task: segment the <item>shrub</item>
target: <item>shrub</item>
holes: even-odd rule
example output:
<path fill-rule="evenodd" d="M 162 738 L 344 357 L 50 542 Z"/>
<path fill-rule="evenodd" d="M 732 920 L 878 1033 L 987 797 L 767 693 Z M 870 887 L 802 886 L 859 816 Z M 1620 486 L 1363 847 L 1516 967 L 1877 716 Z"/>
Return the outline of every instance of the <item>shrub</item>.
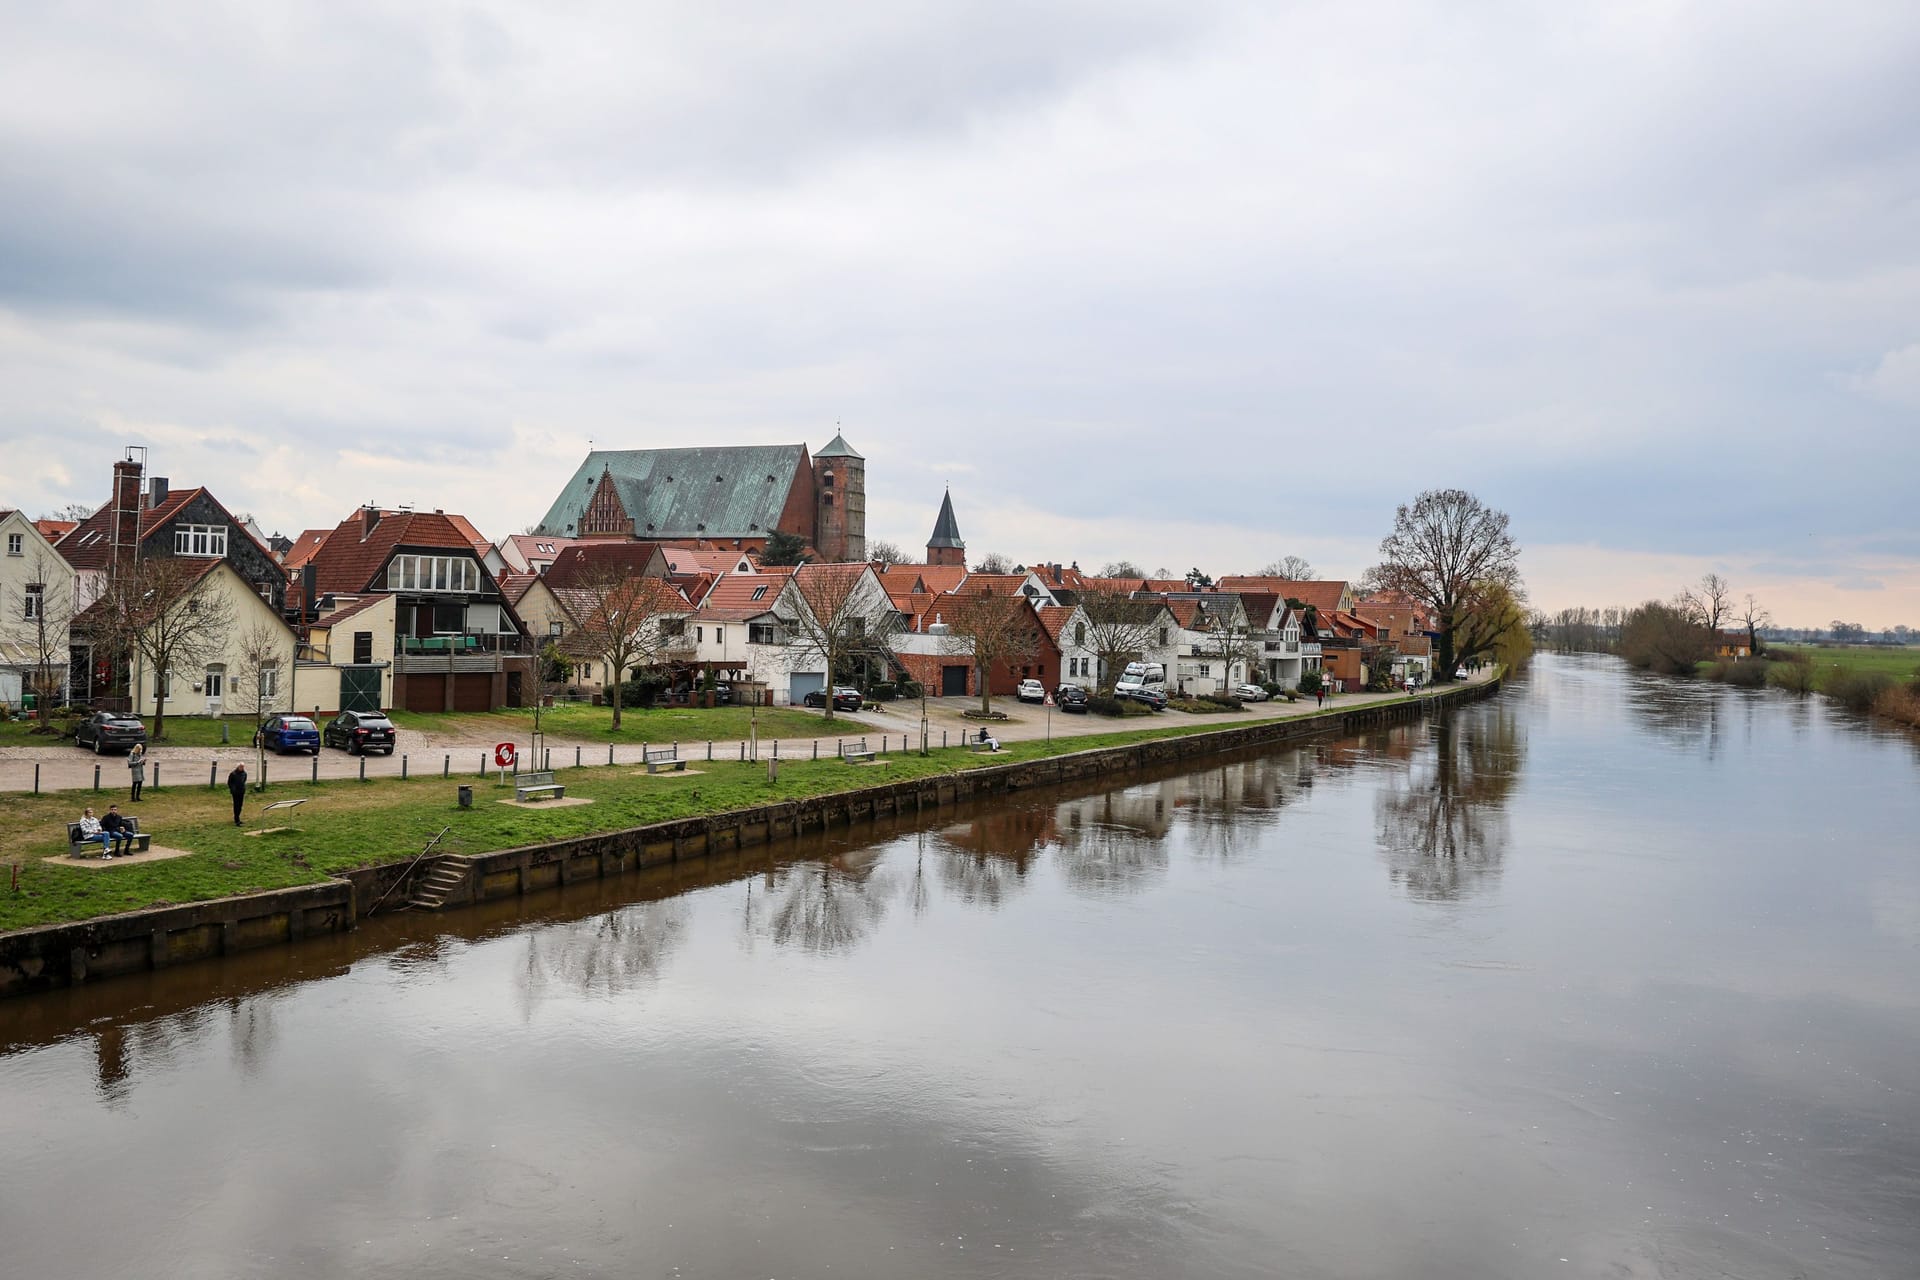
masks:
<path fill-rule="evenodd" d="M 1317 694 L 1321 689 L 1323 682 L 1323 674 L 1316 669 L 1303 673 L 1298 686 L 1300 692 L 1309 695 Z"/>
<path fill-rule="evenodd" d="M 1260 686 L 1267 695 L 1272 698 L 1281 696 L 1285 691 L 1282 685 L 1274 681 L 1264 681 Z"/>
<path fill-rule="evenodd" d="M 1662 674 L 1691 675 L 1712 650 L 1712 638 L 1707 628 L 1676 607 L 1656 601 L 1646 603 L 1630 612 L 1622 628 L 1620 652 L 1632 665 Z"/>
<path fill-rule="evenodd" d="M 1242 700 L 1229 694 L 1211 693 L 1199 695 L 1201 700 L 1235 710 L 1240 710 L 1243 706 Z"/>
<path fill-rule="evenodd" d="M 1920 729 L 1920 677 L 1907 686 L 1894 685 L 1883 691 L 1872 705 L 1876 714 Z"/>
<path fill-rule="evenodd" d="M 892 701 L 896 696 L 897 686 L 890 682 L 880 682 L 872 685 L 866 695 L 870 700 L 880 702 Z"/>
<path fill-rule="evenodd" d="M 656 671 L 638 671 L 619 687 L 622 708 L 649 708 L 653 706 L 661 693 L 667 687 L 668 679 L 664 674 Z"/>
<path fill-rule="evenodd" d="M 1122 717 L 1145 712 L 1146 708 L 1141 704 L 1107 695 L 1095 694 L 1088 698 L 1088 711 L 1093 714 L 1114 717 Z"/>
<path fill-rule="evenodd" d="M 1815 689 L 1815 670 L 1807 654 L 1792 652 L 1772 662 L 1768 670 L 1768 681 L 1776 687 L 1792 692 L 1803 694 L 1811 692 Z"/>
<path fill-rule="evenodd" d="M 1750 660 L 1746 661 L 1723 660 L 1713 663 L 1708 673 L 1710 679 L 1743 688 L 1761 688 L 1768 682 L 1768 667 L 1764 663 Z"/>
<path fill-rule="evenodd" d="M 1884 671 L 1863 671 L 1850 668 L 1838 668 L 1831 673 L 1824 683 L 1823 692 L 1854 711 L 1863 713 L 1872 710 L 1883 693 L 1895 687 L 1895 678 Z"/>

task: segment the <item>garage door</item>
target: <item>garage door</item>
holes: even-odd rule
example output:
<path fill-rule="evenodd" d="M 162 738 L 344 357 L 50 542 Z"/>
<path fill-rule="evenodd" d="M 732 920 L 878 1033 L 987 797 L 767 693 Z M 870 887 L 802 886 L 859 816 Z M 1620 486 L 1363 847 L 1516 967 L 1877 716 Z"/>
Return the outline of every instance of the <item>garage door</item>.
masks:
<path fill-rule="evenodd" d="M 968 668 L 964 666 L 948 665 L 942 667 L 941 696 L 965 696 L 967 692 L 967 684 Z"/>
<path fill-rule="evenodd" d="M 355 712 L 375 712 L 380 711 L 381 669 L 370 667 L 343 667 L 340 671 L 339 710 Z"/>
<path fill-rule="evenodd" d="M 468 673 L 454 675 L 454 710 L 466 712 L 486 712 L 492 709 L 493 676 L 489 673 Z"/>
<path fill-rule="evenodd" d="M 438 674 L 411 675 L 406 678 L 403 697 L 404 709 L 411 712 L 432 713 L 446 711 L 444 690 L 445 676 Z"/>
<path fill-rule="evenodd" d="M 823 673 L 793 673 L 790 678 L 790 699 L 793 704 L 798 705 L 802 703 L 807 693 L 825 689 L 825 677 Z"/>

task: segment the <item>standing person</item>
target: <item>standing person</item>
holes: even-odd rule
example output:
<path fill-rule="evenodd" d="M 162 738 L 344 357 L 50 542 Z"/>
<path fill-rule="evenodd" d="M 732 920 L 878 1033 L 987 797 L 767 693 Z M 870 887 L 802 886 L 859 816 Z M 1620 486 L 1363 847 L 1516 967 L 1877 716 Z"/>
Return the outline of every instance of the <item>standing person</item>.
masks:
<path fill-rule="evenodd" d="M 141 800 L 145 774 L 146 745 L 141 743 L 135 743 L 127 758 L 131 784 L 130 801 L 137 802 Z"/>
<path fill-rule="evenodd" d="M 227 784 L 232 800 L 234 826 L 242 825 L 241 814 L 247 786 L 247 772 L 243 763 L 236 766 L 228 775 Z"/>

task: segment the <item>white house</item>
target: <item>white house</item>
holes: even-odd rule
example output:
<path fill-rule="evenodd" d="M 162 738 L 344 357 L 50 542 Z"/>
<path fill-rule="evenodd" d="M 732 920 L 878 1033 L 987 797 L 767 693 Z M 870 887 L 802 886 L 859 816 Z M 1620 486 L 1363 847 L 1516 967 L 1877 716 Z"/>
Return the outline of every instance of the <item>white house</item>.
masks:
<path fill-rule="evenodd" d="M 81 605 L 79 577 L 30 519 L 17 510 L 0 511 L 0 703 L 12 708 L 20 707 L 24 693 L 34 692 L 54 703 L 63 702 L 69 664 L 69 621 Z M 53 680 L 52 689 L 36 690 L 43 672 Z"/>
<path fill-rule="evenodd" d="M 193 595 L 221 601 L 231 620 L 217 637 L 188 664 L 178 664 L 164 673 L 154 671 L 144 654 L 133 656 L 128 687 L 132 708 L 138 715 L 153 716 L 163 688 L 169 714 L 221 716 L 225 714 L 294 708 L 292 685 L 297 637 L 276 609 L 262 599 L 256 586 L 224 560 L 207 560 Z M 256 637 L 264 644 L 257 657 L 249 652 Z"/>

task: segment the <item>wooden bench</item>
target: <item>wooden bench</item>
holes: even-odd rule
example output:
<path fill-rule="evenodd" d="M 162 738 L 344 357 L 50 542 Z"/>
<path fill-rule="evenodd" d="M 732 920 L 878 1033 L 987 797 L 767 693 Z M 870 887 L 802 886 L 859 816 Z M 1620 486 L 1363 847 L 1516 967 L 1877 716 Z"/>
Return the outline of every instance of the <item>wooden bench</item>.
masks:
<path fill-rule="evenodd" d="M 877 752 L 869 748 L 864 737 L 855 743 L 840 743 L 839 752 L 842 759 L 849 764 L 874 761 Z"/>
<path fill-rule="evenodd" d="M 673 771 L 685 771 L 686 759 L 678 757 L 676 745 L 662 748 L 646 748 L 643 752 L 644 761 L 648 774 L 654 774 L 664 770 Z"/>
<path fill-rule="evenodd" d="M 565 798 L 565 785 L 554 782 L 554 774 L 549 771 L 515 774 L 514 781 L 516 801 Z"/>
<path fill-rule="evenodd" d="M 104 854 L 110 851 L 111 846 L 104 847 L 95 839 L 82 839 L 80 833 L 80 822 L 71 821 L 66 824 L 69 845 L 68 856 L 77 857 L 95 856 L 88 851 Z M 125 820 L 134 828 L 131 844 L 125 847 L 127 851 L 138 852 L 150 851 L 151 834 L 138 831 L 138 819 L 130 817 Z"/>

